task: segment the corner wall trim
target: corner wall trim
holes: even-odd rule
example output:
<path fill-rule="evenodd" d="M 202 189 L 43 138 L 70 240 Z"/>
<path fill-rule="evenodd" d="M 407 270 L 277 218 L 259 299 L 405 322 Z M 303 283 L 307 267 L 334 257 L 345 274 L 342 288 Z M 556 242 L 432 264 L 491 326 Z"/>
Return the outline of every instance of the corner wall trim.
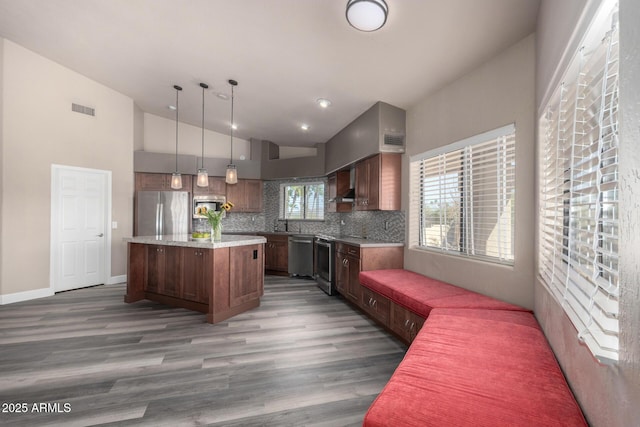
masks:
<path fill-rule="evenodd" d="M 54 292 L 49 288 L 43 288 L 34 290 L 26 291 L 3 295 L 0 295 L 0 305 L 4 305 L 14 303 L 35 299 L 53 296 Z"/>

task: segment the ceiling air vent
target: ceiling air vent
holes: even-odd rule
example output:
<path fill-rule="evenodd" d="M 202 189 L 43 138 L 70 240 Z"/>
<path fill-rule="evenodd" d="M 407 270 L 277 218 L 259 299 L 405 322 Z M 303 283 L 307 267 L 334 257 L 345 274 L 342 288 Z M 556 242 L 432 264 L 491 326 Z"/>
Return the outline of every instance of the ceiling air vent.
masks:
<path fill-rule="evenodd" d="M 85 106 L 78 104 L 72 103 L 72 111 L 79 113 L 88 115 L 93 116 L 95 116 L 95 109 L 90 107 Z"/>
<path fill-rule="evenodd" d="M 383 140 L 380 149 L 381 152 L 405 152 L 405 135 L 401 134 L 385 133 L 383 136 Z"/>

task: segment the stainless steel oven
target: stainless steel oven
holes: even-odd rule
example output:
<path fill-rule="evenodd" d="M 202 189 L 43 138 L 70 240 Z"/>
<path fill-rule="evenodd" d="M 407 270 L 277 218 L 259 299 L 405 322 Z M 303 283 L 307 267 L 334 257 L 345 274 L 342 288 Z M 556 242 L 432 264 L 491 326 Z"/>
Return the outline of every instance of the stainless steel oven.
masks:
<path fill-rule="evenodd" d="M 320 288 L 329 295 L 336 295 L 335 284 L 335 244 L 334 240 L 331 236 L 317 235 L 314 240 L 314 251 L 315 255 L 314 272 L 314 277 Z"/>

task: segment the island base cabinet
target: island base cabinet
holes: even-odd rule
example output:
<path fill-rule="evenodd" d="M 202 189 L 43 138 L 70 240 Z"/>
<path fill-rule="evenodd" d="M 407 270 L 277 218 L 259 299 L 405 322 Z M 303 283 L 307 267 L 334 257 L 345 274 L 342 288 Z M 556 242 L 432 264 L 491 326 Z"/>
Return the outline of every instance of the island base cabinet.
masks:
<path fill-rule="evenodd" d="M 214 254 L 214 281 L 213 292 L 209 302 L 208 323 L 216 323 L 248 310 L 259 306 L 260 298 L 263 294 L 264 270 L 264 259 L 263 244 L 217 249 Z"/>
<path fill-rule="evenodd" d="M 206 313 L 208 323 L 216 323 L 260 305 L 260 298 L 263 294 L 264 272 L 264 259 L 263 244 L 208 249 L 148 244 L 128 243 L 128 275 L 127 292 L 123 301 L 130 303 L 146 299 L 169 305 Z"/>
<path fill-rule="evenodd" d="M 212 282 L 213 264 L 213 250 L 194 248 L 183 248 L 182 253 L 182 263 L 183 261 L 181 296 L 184 299 L 200 303 L 207 304 L 209 300 L 209 293 L 207 284 Z"/>

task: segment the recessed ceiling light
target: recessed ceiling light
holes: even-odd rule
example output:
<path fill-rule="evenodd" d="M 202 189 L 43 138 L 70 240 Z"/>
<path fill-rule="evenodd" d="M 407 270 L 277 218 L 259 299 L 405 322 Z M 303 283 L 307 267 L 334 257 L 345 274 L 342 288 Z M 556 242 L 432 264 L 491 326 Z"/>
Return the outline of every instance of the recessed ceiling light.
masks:
<path fill-rule="evenodd" d="M 308 131 L 310 128 L 311 127 L 307 124 L 301 124 L 300 128 L 304 131 Z"/>
<path fill-rule="evenodd" d="M 215 95 L 219 98 L 224 100 L 228 100 L 229 98 L 230 97 L 226 94 L 222 93 L 216 93 Z"/>
<path fill-rule="evenodd" d="M 231 125 L 231 127 L 233 130 L 237 130 L 238 128 L 237 123 L 236 125 L 235 123 Z"/>
<path fill-rule="evenodd" d="M 169 105 L 168 108 L 169 109 L 173 111 L 177 110 L 175 109 L 177 108 L 173 105 Z"/>
<path fill-rule="evenodd" d="M 320 98 L 316 100 L 316 101 L 319 106 L 323 108 L 328 108 L 332 104 L 330 100 L 324 98 Z"/>

